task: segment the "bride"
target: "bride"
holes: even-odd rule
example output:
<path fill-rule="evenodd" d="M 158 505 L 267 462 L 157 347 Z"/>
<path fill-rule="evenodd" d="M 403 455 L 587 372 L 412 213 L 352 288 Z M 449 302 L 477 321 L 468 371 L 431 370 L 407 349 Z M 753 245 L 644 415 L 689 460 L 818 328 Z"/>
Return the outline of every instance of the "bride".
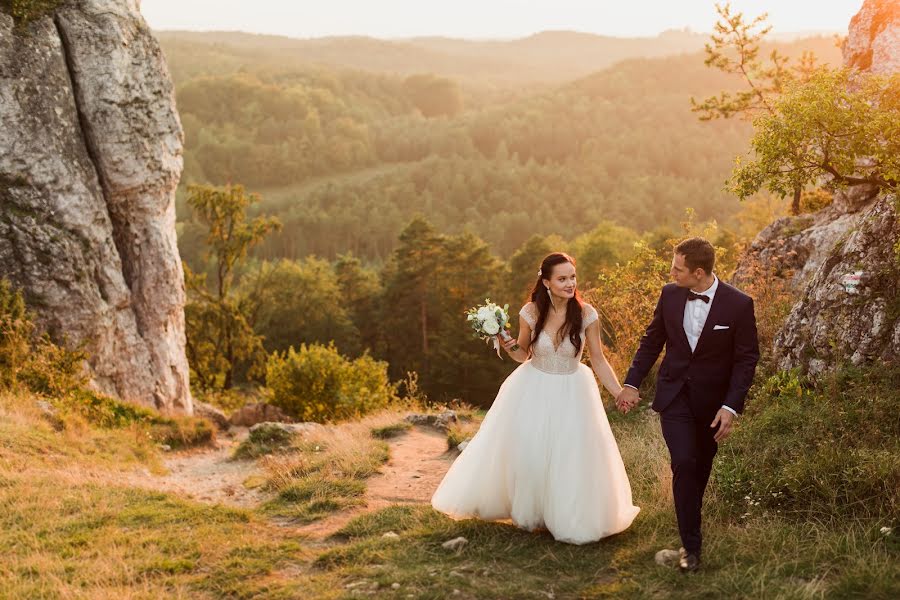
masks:
<path fill-rule="evenodd" d="M 452 465 L 431 499 L 432 507 L 454 518 L 509 519 L 519 527 L 530 531 L 545 527 L 557 541 L 585 545 L 628 528 L 640 509 L 633 505 L 629 481 L 603 406 L 594 374 L 615 398 L 623 390 L 602 351 L 597 310 L 582 302 L 576 288 L 575 260 L 564 253 L 553 253 L 544 258 L 529 302 L 521 310 L 519 338 L 503 343 L 504 349 L 521 364 L 504 382 L 478 431 Z M 594 372 L 579 361 L 586 343 Z"/>

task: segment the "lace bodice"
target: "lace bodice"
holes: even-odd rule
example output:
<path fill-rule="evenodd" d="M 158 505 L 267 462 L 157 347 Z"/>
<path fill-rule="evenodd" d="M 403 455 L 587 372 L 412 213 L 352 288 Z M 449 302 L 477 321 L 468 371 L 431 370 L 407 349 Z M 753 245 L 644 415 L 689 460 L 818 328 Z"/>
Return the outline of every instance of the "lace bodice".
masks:
<path fill-rule="evenodd" d="M 538 316 L 538 309 L 534 303 L 530 302 L 519 311 L 520 317 L 527 322 L 532 329 L 532 357 L 530 361 L 534 367 L 544 372 L 554 374 L 572 374 L 578 369 L 585 346 L 585 329 L 598 318 L 597 311 L 591 306 L 587 304 L 583 306 L 582 329 L 580 333 L 582 341 L 581 348 L 576 356 L 575 349 L 568 335 L 562 341 L 558 347 L 554 346 L 553 332 L 541 331 L 535 341 L 533 332 Z"/>

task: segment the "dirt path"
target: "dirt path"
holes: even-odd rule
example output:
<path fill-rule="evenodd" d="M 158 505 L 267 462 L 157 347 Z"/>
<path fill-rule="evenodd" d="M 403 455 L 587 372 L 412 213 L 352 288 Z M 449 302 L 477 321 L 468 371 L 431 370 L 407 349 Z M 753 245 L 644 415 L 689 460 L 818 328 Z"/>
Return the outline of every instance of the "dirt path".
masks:
<path fill-rule="evenodd" d="M 258 467 L 254 461 L 233 461 L 229 460 L 234 450 L 247 436 L 247 429 L 235 428 L 230 436 L 219 436 L 214 450 L 202 450 L 174 454 L 166 459 L 164 463 L 168 471 L 166 475 L 156 477 L 153 483 L 156 489 L 176 493 L 198 501 L 244 507 L 251 507 L 257 505 L 264 499 L 264 495 L 256 488 L 248 488 L 244 483 L 251 478 L 264 476 L 263 470 Z"/>
<path fill-rule="evenodd" d="M 365 497 L 365 505 L 337 513 L 315 522 L 297 528 L 297 532 L 319 540 L 326 538 L 337 531 L 355 517 L 395 504 L 427 504 L 452 462 L 453 457 L 447 453 L 446 434 L 427 428 L 415 427 L 407 432 L 389 441 L 390 459 L 382 468 L 380 473 L 368 479 Z"/>
<path fill-rule="evenodd" d="M 448 452 L 445 433 L 424 427 L 413 428 L 388 441 L 390 457 L 378 474 L 368 479 L 364 505 L 333 514 L 321 520 L 295 528 L 297 532 L 316 540 L 323 540 L 337 531 L 354 517 L 395 504 L 427 504 L 454 459 Z M 144 469 L 125 478 L 130 485 L 177 494 L 200 502 L 248 508 L 254 507 L 266 499 L 266 495 L 257 488 L 248 488 L 245 484 L 251 479 L 259 478 L 260 482 L 266 473 L 253 461 L 229 461 L 233 451 L 247 436 L 247 429 L 239 429 L 218 437 L 216 448 L 174 453 L 165 459 L 166 475 L 154 475 Z"/>

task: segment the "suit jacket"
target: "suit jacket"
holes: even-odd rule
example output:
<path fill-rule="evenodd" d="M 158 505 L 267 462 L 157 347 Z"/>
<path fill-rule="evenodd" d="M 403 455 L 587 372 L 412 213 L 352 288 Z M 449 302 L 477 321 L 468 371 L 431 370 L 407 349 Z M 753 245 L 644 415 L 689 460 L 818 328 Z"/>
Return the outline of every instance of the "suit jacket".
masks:
<path fill-rule="evenodd" d="M 666 351 L 657 379 L 656 393 L 652 408 L 659 412 L 663 411 L 687 384 L 688 400 L 692 407 L 704 413 L 714 413 L 724 404 L 739 413 L 743 412 L 745 399 L 752 382 L 759 357 L 759 346 L 752 298 L 720 280 L 699 340 L 693 353 L 684 330 L 683 322 L 688 290 L 669 283 L 663 288 L 651 322 L 647 328 L 625 380 L 626 384 L 638 387 L 655 363 L 664 346 Z"/>

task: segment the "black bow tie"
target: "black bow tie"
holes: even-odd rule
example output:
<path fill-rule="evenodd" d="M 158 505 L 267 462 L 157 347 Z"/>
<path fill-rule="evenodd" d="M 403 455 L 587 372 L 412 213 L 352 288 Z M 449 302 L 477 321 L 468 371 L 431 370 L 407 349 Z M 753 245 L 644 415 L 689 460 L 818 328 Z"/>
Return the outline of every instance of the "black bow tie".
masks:
<path fill-rule="evenodd" d="M 701 300 L 705 303 L 709 303 L 710 299 L 707 295 L 697 294 L 689 290 L 688 293 L 688 301 L 697 300 Z"/>

